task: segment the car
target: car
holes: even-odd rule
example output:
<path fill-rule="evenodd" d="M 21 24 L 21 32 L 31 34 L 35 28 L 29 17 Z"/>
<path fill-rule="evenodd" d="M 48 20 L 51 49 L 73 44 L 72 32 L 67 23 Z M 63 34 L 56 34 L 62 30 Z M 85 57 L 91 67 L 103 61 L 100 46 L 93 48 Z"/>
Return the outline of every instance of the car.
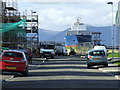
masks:
<path fill-rule="evenodd" d="M 63 52 L 66 57 L 67 55 L 67 51 L 65 47 L 63 47 Z"/>
<path fill-rule="evenodd" d="M 94 49 L 103 49 L 105 52 L 106 54 L 108 51 L 105 46 L 94 46 Z"/>
<path fill-rule="evenodd" d="M 103 65 L 107 67 L 108 66 L 107 53 L 104 53 L 106 52 L 102 49 L 96 49 L 94 50 L 90 50 L 88 51 L 87 64 L 87 68 L 90 68 L 92 66 L 99 65 Z"/>
<path fill-rule="evenodd" d="M 8 48 L 10 49 L 8 50 L 16 50 L 24 52 L 26 55 L 28 52 L 28 50 L 27 49 L 23 47 L 12 46 Z"/>
<path fill-rule="evenodd" d="M 0 57 L 1 57 L 0 67 L 1 65 L 0 69 L 3 71 L 1 72 L 5 71 L 14 72 L 18 72 L 22 73 L 23 76 L 28 75 L 28 70 L 29 70 L 28 66 L 28 62 L 24 53 L 25 52 L 14 50 L 4 50 L 1 55 Z"/>
<path fill-rule="evenodd" d="M 55 45 L 54 44 L 46 43 L 40 43 L 39 54 L 40 59 L 41 57 L 44 58 L 48 58 L 49 57 L 53 59 L 55 54 L 54 51 Z"/>

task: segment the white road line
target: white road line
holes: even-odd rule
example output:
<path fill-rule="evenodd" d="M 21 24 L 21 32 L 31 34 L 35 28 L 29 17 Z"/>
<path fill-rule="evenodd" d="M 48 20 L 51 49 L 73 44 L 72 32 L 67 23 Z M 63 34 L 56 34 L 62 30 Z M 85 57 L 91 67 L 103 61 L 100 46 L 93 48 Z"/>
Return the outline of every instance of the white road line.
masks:
<path fill-rule="evenodd" d="M 99 68 L 99 70 L 108 74 L 116 78 L 117 79 L 119 79 L 119 76 L 117 75 L 112 74 L 108 72 L 107 71 L 102 69 L 103 68 Z"/>
<path fill-rule="evenodd" d="M 5 80 L 6 82 L 13 79 L 14 77 L 14 75 L 11 76 L 11 77 Z"/>
<path fill-rule="evenodd" d="M 44 59 L 40 64 L 37 65 L 36 69 L 42 64 L 45 62 L 46 58 L 45 57 L 45 61 Z"/>
<path fill-rule="evenodd" d="M 3 83 L 3 81 L 7 82 L 11 80 L 16 76 L 12 75 L 11 77 L 7 79 L 2 81 Z M 36 70 L 39 66 L 40 65 L 44 63 L 45 61 L 45 60 L 43 61 L 38 65 L 37 66 Z"/>
<path fill-rule="evenodd" d="M 114 76 L 119 80 L 120 80 L 120 77 L 117 75 Z"/>
<path fill-rule="evenodd" d="M 3 83 L 4 81 L 7 82 L 11 80 L 16 76 L 12 75 L 11 77 L 5 80 L 2 80 Z M 37 66 L 36 70 L 39 66 L 40 65 L 44 63 L 46 59 L 44 60 L 38 65 Z"/>

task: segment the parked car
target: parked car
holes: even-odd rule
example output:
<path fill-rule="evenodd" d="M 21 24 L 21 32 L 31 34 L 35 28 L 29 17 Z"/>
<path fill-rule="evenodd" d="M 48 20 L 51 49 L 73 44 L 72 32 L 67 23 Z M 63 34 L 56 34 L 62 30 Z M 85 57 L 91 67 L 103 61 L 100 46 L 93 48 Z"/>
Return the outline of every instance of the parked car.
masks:
<path fill-rule="evenodd" d="M 63 52 L 66 57 L 67 55 L 67 51 L 65 47 L 63 47 Z"/>
<path fill-rule="evenodd" d="M 87 68 L 90 68 L 91 66 L 98 65 L 103 65 L 107 67 L 108 66 L 107 53 L 104 53 L 106 52 L 102 49 L 97 49 L 99 50 L 96 49 L 94 50 L 90 50 L 88 51 L 87 64 Z"/>
<path fill-rule="evenodd" d="M 26 48 L 22 47 L 13 46 L 8 48 L 10 49 L 8 50 L 16 50 L 24 52 L 26 55 L 28 52 L 28 50 Z"/>
<path fill-rule="evenodd" d="M 13 50 L 4 50 L 2 54 L 1 55 L 1 60 L 0 65 L 3 67 L 0 67 L 0 68 L 2 71 L 3 73 L 3 71 L 18 72 L 22 73 L 23 75 L 24 76 L 28 74 L 28 62 L 24 53 L 24 52 Z"/>

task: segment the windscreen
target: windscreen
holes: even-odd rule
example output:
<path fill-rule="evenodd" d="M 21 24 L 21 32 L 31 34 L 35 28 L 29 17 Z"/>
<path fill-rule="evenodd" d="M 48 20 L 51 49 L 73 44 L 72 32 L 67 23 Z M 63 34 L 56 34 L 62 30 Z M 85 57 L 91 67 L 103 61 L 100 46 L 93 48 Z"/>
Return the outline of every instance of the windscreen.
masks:
<path fill-rule="evenodd" d="M 105 52 L 103 51 L 93 51 L 89 53 L 89 55 L 94 56 L 101 56 L 105 55 Z"/>
<path fill-rule="evenodd" d="M 6 52 L 2 55 L 5 57 L 15 57 L 22 58 L 23 56 L 23 54 L 22 53 L 12 52 Z"/>
<path fill-rule="evenodd" d="M 41 48 L 46 49 L 54 49 L 54 45 L 41 45 Z"/>

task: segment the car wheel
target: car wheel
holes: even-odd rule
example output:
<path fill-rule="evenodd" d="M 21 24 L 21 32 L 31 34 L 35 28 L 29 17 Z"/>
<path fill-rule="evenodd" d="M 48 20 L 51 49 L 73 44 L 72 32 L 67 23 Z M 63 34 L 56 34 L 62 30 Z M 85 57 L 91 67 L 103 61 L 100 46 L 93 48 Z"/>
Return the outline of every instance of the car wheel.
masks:
<path fill-rule="evenodd" d="M 108 67 L 108 64 L 103 65 L 106 67 Z"/>
<path fill-rule="evenodd" d="M 1 70 L 1 75 L 3 75 L 3 70 Z"/>
<path fill-rule="evenodd" d="M 54 59 L 54 56 L 52 56 L 51 59 Z"/>
<path fill-rule="evenodd" d="M 39 57 L 40 58 L 42 58 L 41 54 Z"/>
<path fill-rule="evenodd" d="M 87 66 L 88 70 L 90 67 L 89 63 Z"/>
<path fill-rule="evenodd" d="M 28 74 L 28 70 L 29 72 L 28 68 L 24 71 L 26 72 L 22 72 L 22 76 L 27 76 Z"/>

